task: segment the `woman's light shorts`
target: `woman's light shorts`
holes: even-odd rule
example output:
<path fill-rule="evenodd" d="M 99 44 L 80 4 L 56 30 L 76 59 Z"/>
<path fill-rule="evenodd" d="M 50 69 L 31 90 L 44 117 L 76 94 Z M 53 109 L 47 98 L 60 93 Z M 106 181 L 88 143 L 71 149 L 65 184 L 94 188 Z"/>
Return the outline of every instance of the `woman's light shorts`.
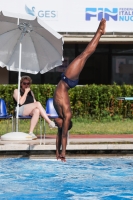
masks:
<path fill-rule="evenodd" d="M 24 104 L 23 106 L 20 106 L 19 109 L 18 115 L 23 115 L 24 108 Z M 16 106 L 16 110 L 17 112 L 17 108 Z"/>

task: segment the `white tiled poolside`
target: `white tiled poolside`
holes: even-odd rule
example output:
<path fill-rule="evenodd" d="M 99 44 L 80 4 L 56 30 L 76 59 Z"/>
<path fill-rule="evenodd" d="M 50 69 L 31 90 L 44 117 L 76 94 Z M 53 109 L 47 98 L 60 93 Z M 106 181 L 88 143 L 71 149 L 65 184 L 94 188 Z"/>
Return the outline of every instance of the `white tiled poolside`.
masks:
<path fill-rule="evenodd" d="M 77 138 L 70 138 L 68 141 L 67 150 L 133 150 L 133 138 L 90 138 L 84 138 L 81 137 Z M 44 140 L 45 139 L 41 139 L 26 141 L 4 141 L 0 140 L 0 151 L 19 151 L 21 150 L 26 151 L 26 150 L 30 151 L 37 150 L 35 151 L 42 150 L 55 150 L 55 138 L 47 138 Z"/>

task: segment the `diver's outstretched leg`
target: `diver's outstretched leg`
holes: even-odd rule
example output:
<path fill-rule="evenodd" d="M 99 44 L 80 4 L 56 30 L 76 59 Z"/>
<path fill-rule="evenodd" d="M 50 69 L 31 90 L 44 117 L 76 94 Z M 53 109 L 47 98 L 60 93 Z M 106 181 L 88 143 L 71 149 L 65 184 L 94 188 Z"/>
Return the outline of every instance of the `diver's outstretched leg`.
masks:
<path fill-rule="evenodd" d="M 86 61 L 92 54 L 95 50 L 97 46 L 102 35 L 105 34 L 106 22 L 106 20 L 104 19 L 102 19 L 96 32 L 94 36 L 83 52 L 72 61 L 66 69 L 65 73 L 64 73 L 66 77 L 72 80 L 77 80 L 79 77 L 80 73 L 82 70 L 84 66 Z"/>

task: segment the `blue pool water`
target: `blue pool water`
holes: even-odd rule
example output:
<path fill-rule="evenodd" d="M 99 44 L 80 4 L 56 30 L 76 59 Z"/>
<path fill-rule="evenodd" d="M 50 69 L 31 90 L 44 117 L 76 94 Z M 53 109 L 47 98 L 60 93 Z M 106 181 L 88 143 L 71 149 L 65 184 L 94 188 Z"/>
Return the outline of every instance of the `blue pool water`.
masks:
<path fill-rule="evenodd" d="M 54 159 L 49 160 L 41 159 L 9 158 L 0 160 L 0 200 L 41 200 L 45 199 L 56 200 L 118 200 L 129 200 L 133 199 L 133 157 L 112 157 L 110 158 L 99 158 L 77 159 L 68 159 L 66 163 L 63 163 Z"/>

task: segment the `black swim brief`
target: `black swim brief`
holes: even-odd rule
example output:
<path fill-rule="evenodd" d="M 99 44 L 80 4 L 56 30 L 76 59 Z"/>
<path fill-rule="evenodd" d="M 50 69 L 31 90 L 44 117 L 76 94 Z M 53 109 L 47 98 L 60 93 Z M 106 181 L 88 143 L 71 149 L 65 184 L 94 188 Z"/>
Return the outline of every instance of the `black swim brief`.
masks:
<path fill-rule="evenodd" d="M 67 85 L 71 88 L 75 87 L 78 83 L 79 80 L 78 79 L 76 80 L 71 80 L 67 78 L 64 74 L 63 72 L 61 75 L 61 80 L 62 80 L 67 83 Z"/>

